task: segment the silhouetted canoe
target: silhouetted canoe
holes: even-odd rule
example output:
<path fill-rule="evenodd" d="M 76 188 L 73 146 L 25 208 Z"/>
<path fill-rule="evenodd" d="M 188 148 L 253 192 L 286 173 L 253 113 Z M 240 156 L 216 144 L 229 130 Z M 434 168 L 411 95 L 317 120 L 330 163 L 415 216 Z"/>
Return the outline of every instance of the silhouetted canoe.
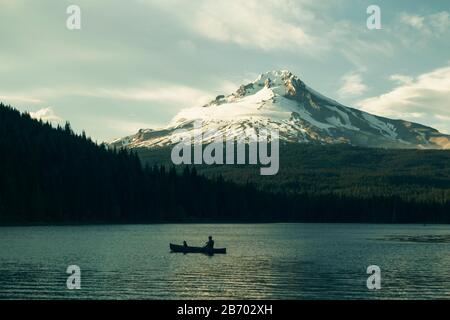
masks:
<path fill-rule="evenodd" d="M 214 254 L 226 254 L 226 248 L 214 248 L 212 252 L 209 252 L 209 250 L 205 248 L 201 247 L 193 247 L 189 246 L 185 247 L 181 245 L 170 244 L 170 248 L 172 252 L 187 253 L 193 253 Z"/>

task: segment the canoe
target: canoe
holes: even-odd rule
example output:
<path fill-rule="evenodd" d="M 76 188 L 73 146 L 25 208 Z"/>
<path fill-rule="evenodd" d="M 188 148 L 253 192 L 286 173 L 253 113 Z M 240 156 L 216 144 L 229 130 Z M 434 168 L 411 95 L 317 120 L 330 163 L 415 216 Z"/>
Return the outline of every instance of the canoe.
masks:
<path fill-rule="evenodd" d="M 226 248 L 214 248 L 212 252 L 211 252 L 207 249 L 203 247 L 193 247 L 189 246 L 185 247 L 182 245 L 170 244 L 170 249 L 172 252 L 185 253 L 193 253 L 214 254 L 226 254 Z"/>

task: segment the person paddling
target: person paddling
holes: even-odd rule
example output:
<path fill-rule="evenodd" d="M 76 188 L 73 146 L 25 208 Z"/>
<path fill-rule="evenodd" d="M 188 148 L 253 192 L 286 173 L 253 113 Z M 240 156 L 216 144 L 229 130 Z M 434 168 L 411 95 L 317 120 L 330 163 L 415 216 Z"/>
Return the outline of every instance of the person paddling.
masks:
<path fill-rule="evenodd" d="M 214 244 L 214 240 L 213 240 L 211 235 L 210 237 L 209 235 L 208 240 L 205 245 L 205 247 L 204 247 L 209 254 L 213 254 Z"/>

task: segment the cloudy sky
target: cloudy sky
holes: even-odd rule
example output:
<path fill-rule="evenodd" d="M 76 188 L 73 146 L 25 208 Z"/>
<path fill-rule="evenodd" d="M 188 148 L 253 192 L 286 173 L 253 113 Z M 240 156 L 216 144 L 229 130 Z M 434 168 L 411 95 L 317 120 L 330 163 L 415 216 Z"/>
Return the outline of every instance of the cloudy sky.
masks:
<path fill-rule="evenodd" d="M 94 0 L 0 0 L 0 100 L 40 118 L 55 122 L 69 120 L 76 131 L 83 129 L 97 141 L 106 141 L 134 133 L 140 128 L 163 127 L 180 109 L 200 105 L 220 94 L 230 94 L 241 84 L 254 80 L 258 74 L 271 70 L 288 69 L 316 90 L 347 105 L 392 118 L 401 118 L 425 124 L 450 134 L 450 0 L 423 1 L 419 0 L 332 0 L 328 1 L 306 0 Z M 366 9 L 372 3 L 381 7 L 382 30 L 368 30 Z M 67 7 L 73 3 L 81 8 L 81 30 L 67 30 Z"/>

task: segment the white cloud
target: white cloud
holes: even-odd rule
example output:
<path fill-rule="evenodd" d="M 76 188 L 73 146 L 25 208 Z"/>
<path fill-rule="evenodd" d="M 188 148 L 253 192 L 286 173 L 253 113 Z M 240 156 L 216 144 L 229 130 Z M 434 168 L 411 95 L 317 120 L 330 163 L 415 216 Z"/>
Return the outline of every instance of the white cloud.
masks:
<path fill-rule="evenodd" d="M 338 91 L 339 98 L 343 98 L 359 96 L 367 90 L 367 86 L 363 83 L 361 75 L 355 72 L 354 72 L 344 75 L 341 79 L 342 84 Z"/>
<path fill-rule="evenodd" d="M 450 13 L 446 11 L 444 11 L 429 16 L 430 22 L 429 22 L 432 27 L 436 30 L 441 33 L 448 33 L 450 28 Z"/>
<path fill-rule="evenodd" d="M 367 57 L 371 55 L 390 55 L 393 51 L 393 43 L 377 37 L 375 41 L 368 36 L 367 30 L 360 25 L 347 19 L 335 20 L 334 9 L 342 9 L 342 4 L 339 0 L 332 3 L 324 3 L 313 0 L 288 0 L 284 1 L 270 0 L 229 0 L 225 1 L 217 0 L 197 0 L 187 5 L 185 0 L 139 0 L 164 12 L 164 15 L 174 17 L 179 24 L 196 35 L 215 42 L 240 46 L 244 48 L 257 49 L 267 52 L 287 52 L 322 60 L 329 54 L 333 55 L 340 54 L 359 69 L 366 64 Z"/>
<path fill-rule="evenodd" d="M 4 102 L 15 104 L 15 103 L 26 104 L 35 104 L 40 105 L 45 104 L 47 99 L 50 98 L 65 96 L 70 92 L 74 92 L 79 90 L 78 88 L 70 87 L 55 87 L 51 89 L 46 87 L 35 87 L 27 90 L 13 91 L 6 92 L 2 94 L 0 92 L 0 101 L 6 101 Z"/>
<path fill-rule="evenodd" d="M 43 101 L 37 98 L 26 95 L 16 94 L 0 94 L 0 101 L 1 101 L 5 103 L 10 103 L 12 104 L 17 103 L 21 103 L 38 104 L 43 102 Z"/>
<path fill-rule="evenodd" d="M 450 24 L 450 14 L 446 11 L 436 13 L 427 15 L 421 15 L 406 13 L 404 12 L 400 14 L 400 21 L 404 24 L 426 35 L 430 35 L 439 36 L 443 35 L 449 32 Z"/>
<path fill-rule="evenodd" d="M 169 104 L 175 104 L 183 107 L 196 106 L 201 105 L 213 99 L 213 94 L 209 92 L 187 86 L 179 85 L 156 86 L 152 85 L 135 88 L 119 88 L 107 89 L 89 90 L 85 92 L 79 92 L 83 95 L 93 96 L 103 98 L 107 98 L 142 101 L 157 102 Z"/>
<path fill-rule="evenodd" d="M 389 77 L 390 80 L 398 83 L 399 84 L 408 84 L 412 82 L 413 80 L 413 78 L 412 77 L 400 74 L 394 74 Z"/>
<path fill-rule="evenodd" d="M 43 108 L 35 112 L 30 112 L 30 115 L 32 118 L 44 120 L 42 121 L 46 122 L 54 123 L 58 123 L 62 122 L 62 118 L 61 118 L 55 114 L 54 110 L 50 107 L 46 107 L 48 108 Z"/>
<path fill-rule="evenodd" d="M 228 95 L 238 90 L 238 89 L 241 84 L 235 83 L 237 82 L 227 81 L 223 81 L 219 86 L 219 92 L 221 92 L 221 94 Z M 244 81 L 241 83 L 248 83 L 252 81 L 250 81 Z"/>
<path fill-rule="evenodd" d="M 424 28 L 424 22 L 425 18 L 421 16 L 413 14 L 403 13 L 400 16 L 400 18 L 401 22 L 414 28 L 420 30 Z"/>
<path fill-rule="evenodd" d="M 447 120 L 450 116 L 450 66 L 446 66 L 421 75 L 401 84 L 389 92 L 381 95 L 363 100 L 358 103 L 361 109 L 382 116 L 398 118 L 424 123 L 435 127 L 445 132 L 450 132 L 450 122 Z"/>
<path fill-rule="evenodd" d="M 260 49 L 265 51 L 276 50 L 303 50 L 299 53 L 312 54 L 323 48 L 325 42 L 320 41 L 310 32 L 319 21 L 313 12 L 308 7 L 315 2 L 310 0 L 287 1 L 263 0 L 229 0 L 225 1 L 209 0 L 199 0 L 186 5 L 185 1 L 175 0 L 162 1 L 148 0 L 141 1 L 166 10 L 167 13 L 175 15 L 178 21 L 186 25 L 190 30 L 203 37 L 216 42 L 236 44 L 242 47 Z M 174 8 L 182 8 L 182 10 L 174 10 Z"/>
<path fill-rule="evenodd" d="M 80 86 L 62 86 L 51 89 L 45 88 L 33 88 L 25 92 L 18 92 L 10 94 L 0 95 L 0 100 L 9 103 L 18 102 L 38 104 L 43 104 L 49 99 L 74 96 L 102 98 L 107 99 L 118 99 L 134 101 L 139 101 L 158 102 L 166 104 L 175 104 L 181 107 L 198 106 L 210 101 L 214 98 L 214 93 L 183 85 L 175 84 L 168 84 L 164 85 L 151 83 L 140 86 L 132 87 L 126 87 L 92 88 Z"/>
<path fill-rule="evenodd" d="M 289 22 L 289 16 L 279 16 L 275 13 L 280 12 L 284 4 L 280 2 L 255 0 L 247 1 L 229 1 L 221 2 L 208 1 L 203 4 L 197 13 L 193 26 L 198 33 L 210 39 L 221 42 L 235 43 L 242 46 L 253 46 L 265 50 L 307 47 L 311 46 L 315 40 L 297 22 Z"/>

